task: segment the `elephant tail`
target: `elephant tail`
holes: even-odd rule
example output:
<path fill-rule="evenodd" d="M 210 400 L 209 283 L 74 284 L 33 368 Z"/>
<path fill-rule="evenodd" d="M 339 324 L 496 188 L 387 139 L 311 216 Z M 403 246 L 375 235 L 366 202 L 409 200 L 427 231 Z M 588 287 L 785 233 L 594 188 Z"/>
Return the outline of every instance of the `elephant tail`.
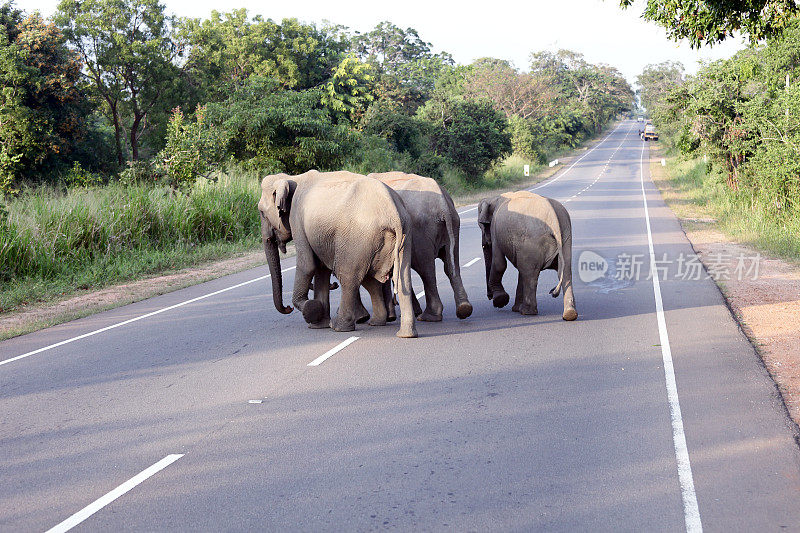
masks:
<path fill-rule="evenodd" d="M 394 294 L 397 294 L 401 281 L 401 256 L 405 247 L 406 234 L 403 232 L 402 227 L 395 230 L 395 245 L 393 253 L 394 264 L 393 269 L 392 279 L 394 287 Z"/>
<path fill-rule="evenodd" d="M 448 238 L 446 259 L 452 262 L 451 268 L 457 272 L 459 267 L 457 253 L 456 244 L 460 228 L 455 227 L 454 221 L 447 203 L 443 201 L 444 205 L 443 214 L 444 212 L 444 220 Z M 458 217 L 457 212 L 454 217 Z"/>

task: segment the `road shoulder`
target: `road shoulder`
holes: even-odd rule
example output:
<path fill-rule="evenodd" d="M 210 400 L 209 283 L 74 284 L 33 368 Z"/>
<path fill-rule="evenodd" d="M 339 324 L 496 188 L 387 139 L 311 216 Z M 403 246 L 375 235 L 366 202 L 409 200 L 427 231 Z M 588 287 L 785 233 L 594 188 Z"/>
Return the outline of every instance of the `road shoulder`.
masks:
<path fill-rule="evenodd" d="M 682 227 L 695 252 L 708 271 L 716 273 L 716 282 L 727 302 L 729 308 L 760 357 L 781 393 L 783 401 L 793 421 L 800 426 L 800 268 L 786 261 L 773 257 L 761 250 L 740 244 L 717 228 L 714 220 L 697 214 L 688 209 L 681 192 L 672 186 L 661 163 L 662 153 L 660 147 L 652 146 L 649 151 L 651 176 L 667 204 L 679 219 Z"/>

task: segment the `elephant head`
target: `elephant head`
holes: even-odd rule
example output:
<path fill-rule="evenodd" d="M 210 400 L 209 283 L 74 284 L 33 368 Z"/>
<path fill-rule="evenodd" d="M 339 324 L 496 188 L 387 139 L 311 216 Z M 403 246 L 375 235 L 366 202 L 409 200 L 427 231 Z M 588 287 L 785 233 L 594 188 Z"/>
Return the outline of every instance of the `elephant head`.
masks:
<path fill-rule="evenodd" d="M 481 200 L 478 209 L 478 223 L 481 229 L 482 235 L 482 247 L 484 255 L 486 275 L 487 291 L 488 298 L 492 299 L 492 291 L 489 282 L 490 273 L 492 261 L 492 248 L 491 225 L 495 210 L 498 204 L 504 199 L 501 195 L 493 198 Z"/>
<path fill-rule="evenodd" d="M 280 174 L 265 177 L 261 182 L 262 193 L 258 205 L 260 216 L 262 241 L 272 280 L 273 301 L 277 310 L 284 314 L 292 313 L 293 308 L 289 306 L 284 306 L 282 298 L 283 287 L 279 251 L 286 252 L 286 245 L 292 238 L 289 216 L 292 200 L 297 183 L 284 174 Z"/>

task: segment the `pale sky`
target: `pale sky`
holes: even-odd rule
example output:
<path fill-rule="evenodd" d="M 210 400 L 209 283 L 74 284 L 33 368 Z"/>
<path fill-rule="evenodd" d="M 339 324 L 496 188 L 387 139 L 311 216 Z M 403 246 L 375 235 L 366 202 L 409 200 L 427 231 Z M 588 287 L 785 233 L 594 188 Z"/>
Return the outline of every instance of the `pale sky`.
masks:
<path fill-rule="evenodd" d="M 730 40 L 720 45 L 698 51 L 691 50 L 688 45 L 669 41 L 661 27 L 641 20 L 642 1 L 625 11 L 620 9 L 616 0 L 595 0 L 527 1 L 491 0 L 473 4 L 466 2 L 453 6 L 430 0 L 404 0 L 400 2 L 309 0 L 295 0 L 279 2 L 261 2 L 254 0 L 230 0 L 224 3 L 211 0 L 163 0 L 169 12 L 188 17 L 207 17 L 213 9 L 224 11 L 244 7 L 253 15 L 258 14 L 277 21 L 291 16 L 307 22 L 321 22 L 325 20 L 362 32 L 369 31 L 380 21 L 388 20 L 399 26 L 416 28 L 422 39 L 432 43 L 435 51 L 449 51 L 458 63 L 466 64 L 477 58 L 487 56 L 510 60 L 520 69 L 527 69 L 529 52 L 565 48 L 582 53 L 591 63 L 605 63 L 617 67 L 632 84 L 646 64 L 672 60 L 681 61 L 690 73 L 696 72 L 698 59 L 711 60 L 728 57 L 744 46 L 740 39 Z M 16 0 L 16 6 L 27 11 L 39 9 L 44 16 L 50 16 L 58 5 L 58 0 Z"/>

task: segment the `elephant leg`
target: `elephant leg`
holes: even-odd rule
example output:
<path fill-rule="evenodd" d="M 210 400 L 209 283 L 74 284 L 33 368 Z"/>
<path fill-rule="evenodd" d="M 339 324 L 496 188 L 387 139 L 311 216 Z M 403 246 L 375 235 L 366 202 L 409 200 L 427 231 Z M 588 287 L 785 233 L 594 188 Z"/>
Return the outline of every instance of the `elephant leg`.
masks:
<path fill-rule="evenodd" d="M 520 308 L 520 313 L 524 315 L 538 315 L 538 309 L 536 296 L 538 285 L 538 281 L 540 270 L 536 269 L 530 271 L 526 271 L 524 275 L 520 274 L 521 281 L 523 281 L 524 290 L 523 291 L 523 302 Z"/>
<path fill-rule="evenodd" d="M 354 311 L 355 320 L 357 324 L 361 324 L 367 322 L 370 318 L 370 314 L 363 304 L 361 297 L 360 291 L 359 291 Z M 365 288 L 366 288 L 366 284 L 362 284 Z"/>
<path fill-rule="evenodd" d="M 318 323 L 325 314 L 325 308 L 323 302 L 315 299 L 309 300 L 308 296 L 313 277 L 315 276 L 317 269 L 314 259 L 313 254 L 301 247 L 298 242 L 298 252 L 296 264 L 296 270 L 292 301 L 294 306 L 302 312 L 303 316 L 307 323 L 312 324 Z"/>
<path fill-rule="evenodd" d="M 502 278 L 507 266 L 507 260 L 504 254 L 495 244 L 492 257 L 492 262 L 489 279 L 489 287 L 491 288 L 493 304 L 496 308 L 501 308 L 508 304 L 510 298 L 508 294 L 502 286 Z"/>
<path fill-rule="evenodd" d="M 563 319 L 567 321 L 572 321 L 577 319 L 578 315 L 575 305 L 574 293 L 572 281 L 570 276 L 570 279 L 565 279 L 564 300 L 564 310 L 562 316 Z"/>
<path fill-rule="evenodd" d="M 360 301 L 359 288 L 361 283 L 353 276 L 340 278 L 341 299 L 338 311 L 336 317 L 331 320 L 331 327 L 336 331 L 340 332 L 353 331 L 355 328 L 356 318 L 356 314 Z"/>
<path fill-rule="evenodd" d="M 418 299 L 416 296 L 416 293 L 412 285 L 411 290 L 411 291 L 414 296 L 412 300 L 413 311 L 415 316 L 418 316 L 422 314 L 422 309 Z"/>
<path fill-rule="evenodd" d="M 383 301 L 386 307 L 387 313 L 387 322 L 392 322 L 397 319 L 396 310 L 395 308 L 396 304 L 392 290 L 391 281 L 388 281 L 382 284 Z"/>
<path fill-rule="evenodd" d="M 521 272 L 517 274 L 518 276 L 515 299 L 512 311 L 519 312 L 521 307 L 523 303 L 524 295 L 524 281 Z"/>
<path fill-rule="evenodd" d="M 441 250 L 439 256 L 444 265 L 444 271 L 450 282 L 454 294 L 456 306 L 456 314 L 459 319 L 464 319 L 470 316 L 473 310 L 472 306 L 468 300 L 467 294 L 460 274 L 459 251 L 458 241 L 452 246 L 445 245 Z"/>
<path fill-rule="evenodd" d="M 429 259 L 424 261 L 418 265 L 420 269 L 416 269 L 422 280 L 425 292 L 426 303 L 426 307 L 425 311 L 417 315 L 417 320 L 424 321 L 437 322 L 442 320 L 442 315 L 443 307 L 436 284 L 435 265 L 432 255 Z"/>
<path fill-rule="evenodd" d="M 319 320 L 313 323 L 309 323 L 309 327 L 313 329 L 325 329 L 330 327 L 330 301 L 329 294 L 331 285 L 330 282 L 331 271 L 322 264 L 316 270 L 314 276 L 314 300 L 322 303 L 323 307 L 323 313 Z"/>
<path fill-rule="evenodd" d="M 384 294 L 383 285 L 372 277 L 366 277 L 362 285 L 366 288 L 370 295 L 372 302 L 373 315 L 369 322 L 370 326 L 386 326 L 388 314 L 387 307 L 384 300 Z"/>
<path fill-rule="evenodd" d="M 397 259 L 399 262 L 399 276 L 398 285 L 396 289 L 401 312 L 400 321 L 400 328 L 396 334 L 399 338 L 415 338 L 418 334 L 416 328 L 416 317 L 413 313 L 413 308 L 412 299 L 414 299 L 414 295 L 411 283 L 411 254 L 409 248 L 413 249 L 413 244 L 412 235 L 408 234 L 406 238 L 406 245 L 400 248 Z"/>

